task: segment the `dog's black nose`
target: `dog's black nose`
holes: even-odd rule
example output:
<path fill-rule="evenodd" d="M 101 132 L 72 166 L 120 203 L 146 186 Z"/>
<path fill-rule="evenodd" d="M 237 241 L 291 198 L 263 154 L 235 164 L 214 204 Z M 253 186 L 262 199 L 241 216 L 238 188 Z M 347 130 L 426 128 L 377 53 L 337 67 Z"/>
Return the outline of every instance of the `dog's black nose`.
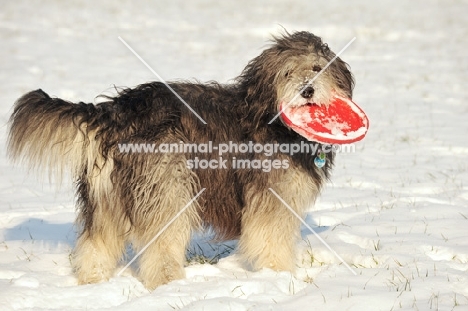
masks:
<path fill-rule="evenodd" d="M 307 99 L 311 98 L 314 94 L 314 90 L 312 86 L 307 86 L 303 91 L 302 89 L 301 95 L 302 97 Z"/>

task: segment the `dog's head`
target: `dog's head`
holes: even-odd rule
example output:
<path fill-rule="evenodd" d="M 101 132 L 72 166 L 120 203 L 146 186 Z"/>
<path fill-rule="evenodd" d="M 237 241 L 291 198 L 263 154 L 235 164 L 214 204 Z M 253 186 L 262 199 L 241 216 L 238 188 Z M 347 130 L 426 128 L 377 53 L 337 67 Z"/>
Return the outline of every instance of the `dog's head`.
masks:
<path fill-rule="evenodd" d="M 302 31 L 275 37 L 272 45 L 249 63 L 240 77 L 242 83 L 247 91 L 246 102 L 251 103 L 255 106 L 255 101 L 269 104 L 261 109 L 265 118 L 272 118 L 280 112 L 284 112 L 287 106 L 294 120 L 301 120 L 305 125 L 306 121 L 310 121 L 309 113 L 312 106 L 317 106 L 327 108 L 339 98 L 350 102 L 354 85 L 354 78 L 347 64 L 343 61 L 318 37 L 308 32 Z M 308 125 L 291 126 L 291 122 L 279 118 L 281 122 L 307 138 L 312 139 L 304 134 L 307 130 L 301 130 L 300 127 Z M 257 114 L 257 119 L 261 118 Z"/>
<path fill-rule="evenodd" d="M 336 55 L 330 49 L 320 38 L 308 32 L 297 32 L 290 35 L 275 38 L 275 44 L 264 53 L 271 55 L 276 55 L 277 61 L 277 70 L 274 81 L 276 88 L 278 104 L 284 103 L 293 107 L 307 104 L 328 105 L 334 96 L 338 95 L 344 97 L 351 98 L 354 85 L 354 79 L 346 63 L 339 58 L 334 59 Z"/>

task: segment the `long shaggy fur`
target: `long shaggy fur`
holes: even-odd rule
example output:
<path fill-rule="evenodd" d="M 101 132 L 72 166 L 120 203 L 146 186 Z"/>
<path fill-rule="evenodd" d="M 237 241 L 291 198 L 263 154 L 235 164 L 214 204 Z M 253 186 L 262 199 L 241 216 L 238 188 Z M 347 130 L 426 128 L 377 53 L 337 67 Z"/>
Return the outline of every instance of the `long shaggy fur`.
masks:
<path fill-rule="evenodd" d="M 271 46 L 250 62 L 233 84 L 170 83 L 171 87 L 208 123 L 203 125 L 161 82 L 146 83 L 132 89 L 121 90 L 117 96 L 97 105 L 81 103 L 76 104 L 50 97 L 41 90 L 32 91 L 17 100 L 10 122 L 8 153 L 14 160 L 26 160 L 33 168 L 47 168 L 61 176 L 66 169 L 70 171 L 76 184 L 79 216 L 77 221 L 82 229 L 74 251 L 73 264 L 80 284 L 96 282 L 110 278 L 128 242 L 139 251 L 203 188 L 207 189 L 139 258 L 139 276 L 146 286 L 152 289 L 171 280 L 184 277 L 184 254 L 192 230 L 202 226 L 214 228 L 218 239 L 240 238 L 239 250 L 254 269 L 267 268 L 294 271 L 294 245 L 299 233 L 299 222 L 267 188 L 272 188 L 300 215 L 314 202 L 332 166 L 333 154 L 328 152 L 326 166 L 320 169 L 316 167 L 310 154 L 299 153 L 292 156 L 280 153 L 274 154 L 267 159 L 289 160 L 289 169 L 275 169 L 268 173 L 257 169 L 189 169 L 186 161 L 192 159 L 218 159 L 218 154 L 150 153 L 119 153 L 118 143 L 205 143 L 211 140 L 214 145 L 227 142 L 284 143 L 300 143 L 308 140 L 288 128 L 279 117 L 271 125 L 267 123 L 278 113 L 280 102 L 290 102 L 300 89 L 318 73 L 335 55 L 320 38 L 306 32 L 297 32 L 276 38 Z M 339 57 L 313 83 L 315 103 L 326 104 L 334 92 L 343 96 L 352 97 L 353 78 L 346 64 Z M 266 155 L 254 153 L 242 156 L 251 160 L 266 159 Z M 301 105 L 306 100 L 300 96 L 291 105 Z M 238 154 L 226 154 L 229 159 Z"/>

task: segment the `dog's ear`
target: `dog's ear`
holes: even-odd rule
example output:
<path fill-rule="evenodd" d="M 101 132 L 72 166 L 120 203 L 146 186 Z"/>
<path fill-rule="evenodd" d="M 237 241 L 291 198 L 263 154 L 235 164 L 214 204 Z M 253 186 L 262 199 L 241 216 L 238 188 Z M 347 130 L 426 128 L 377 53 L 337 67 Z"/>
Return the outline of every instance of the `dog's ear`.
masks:
<path fill-rule="evenodd" d="M 273 85 L 274 82 L 279 70 L 278 57 L 277 57 L 280 52 L 276 46 L 272 46 L 264 51 L 258 56 L 249 62 L 238 79 L 240 83 L 247 87 L 248 95 L 258 94 L 259 91 L 265 91 L 265 87 Z"/>
<path fill-rule="evenodd" d="M 355 83 L 354 75 L 351 73 L 350 66 L 345 62 L 338 57 L 329 67 L 328 69 L 330 72 L 337 85 L 341 90 L 345 92 L 344 96 L 346 96 L 352 99 L 352 95 Z"/>

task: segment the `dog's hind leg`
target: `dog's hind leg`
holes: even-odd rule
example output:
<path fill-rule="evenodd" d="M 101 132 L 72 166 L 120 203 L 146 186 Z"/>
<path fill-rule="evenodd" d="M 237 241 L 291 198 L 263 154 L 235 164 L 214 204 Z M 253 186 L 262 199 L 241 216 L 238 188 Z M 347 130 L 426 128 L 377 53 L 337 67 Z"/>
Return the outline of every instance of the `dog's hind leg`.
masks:
<path fill-rule="evenodd" d="M 190 221 L 187 216 L 181 215 L 166 229 L 159 235 L 155 241 L 148 245 L 139 259 L 139 263 L 138 276 L 147 289 L 153 290 L 160 285 L 165 284 L 173 280 L 180 279 L 185 277 L 184 265 L 186 248 L 190 240 Z M 147 232 L 138 238 L 139 243 L 135 243 L 136 249 L 141 249 L 146 246 L 142 242 L 149 243 L 153 237 L 157 235 L 158 231 L 149 229 Z M 178 200 L 173 203 L 177 205 L 183 204 L 182 200 Z M 162 226 L 155 226 L 160 230 L 162 230 Z"/>
<path fill-rule="evenodd" d="M 135 206 L 132 211 L 133 233 L 132 242 L 136 251 L 144 250 L 139 259 L 139 266 L 138 275 L 146 288 L 153 289 L 172 280 L 184 278 L 185 274 L 184 268 L 186 248 L 190 240 L 192 229 L 199 227 L 198 203 L 195 201 L 189 204 L 196 194 L 199 188 L 194 173 L 186 167 L 186 161 L 183 156 L 165 155 L 155 163 L 145 163 L 141 169 L 144 174 L 136 174 L 140 179 L 135 185 Z M 185 206 L 186 210 L 178 215 Z M 155 237 L 157 237 L 154 241 L 150 241 Z"/>
<path fill-rule="evenodd" d="M 79 215 L 77 224 L 82 227 L 82 231 L 77 241 L 72 258 L 72 262 L 74 270 L 80 284 L 93 283 L 109 279 L 115 271 L 116 266 L 123 253 L 125 245 L 125 236 L 129 228 L 128 222 L 125 217 L 117 195 L 113 191 L 110 179 L 110 173 L 112 169 L 112 162 L 110 161 L 101 164 L 101 169 L 95 169 L 92 174 L 83 173 L 78 182 L 78 193 Z"/>
<path fill-rule="evenodd" d="M 243 212 L 242 221 L 242 230 L 239 245 L 239 249 L 244 259 L 256 270 L 263 268 L 268 268 L 279 271 L 295 271 L 295 246 L 300 234 L 300 220 L 268 189 L 257 189 L 254 181 L 246 194 L 246 205 Z M 282 174 L 271 173 L 268 177 L 268 183 L 275 192 L 301 217 L 309 205 L 313 203 L 318 192 L 319 187 L 314 183 L 311 177 L 300 171 L 292 168 Z"/>
<path fill-rule="evenodd" d="M 118 261 L 121 257 L 123 253 L 125 240 L 123 234 L 116 223 L 112 223 L 113 214 L 102 212 L 98 218 L 94 219 L 91 228 L 84 228 L 77 241 L 73 255 L 73 264 L 74 270 L 80 284 L 94 283 L 107 280 L 113 275 Z"/>

